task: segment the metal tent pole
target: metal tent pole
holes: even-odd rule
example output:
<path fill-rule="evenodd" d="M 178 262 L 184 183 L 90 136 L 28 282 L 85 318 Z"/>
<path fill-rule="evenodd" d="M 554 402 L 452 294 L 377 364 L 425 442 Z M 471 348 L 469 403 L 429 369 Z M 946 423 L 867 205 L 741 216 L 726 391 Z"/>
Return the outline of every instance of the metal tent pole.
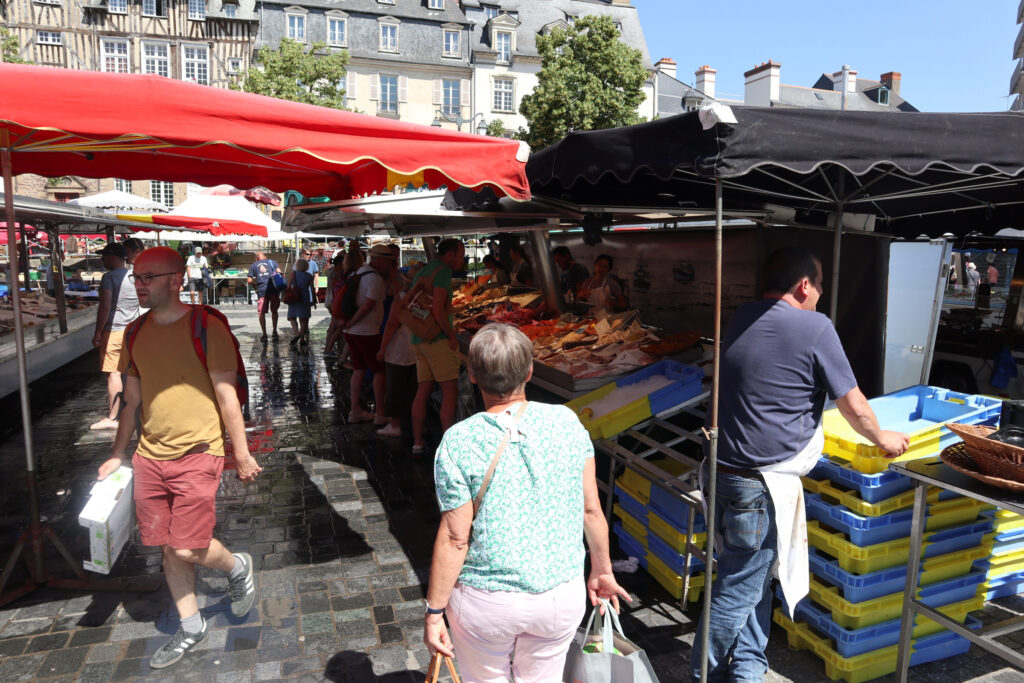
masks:
<path fill-rule="evenodd" d="M 840 264 L 843 216 L 845 204 L 842 199 L 844 192 L 845 178 L 841 170 L 837 185 L 837 196 L 840 200 L 836 202 L 835 213 L 835 224 L 833 250 L 833 265 L 831 283 L 830 310 L 830 317 L 834 325 L 837 323 Z"/>
<path fill-rule="evenodd" d="M 0 607 L 43 586 L 81 590 L 144 591 L 156 590 L 163 581 L 158 577 L 149 576 L 122 579 L 90 580 L 50 527 L 42 525 L 40 516 L 32 434 L 27 374 L 27 360 L 20 304 L 21 299 L 18 278 L 17 242 L 14 238 L 15 220 L 12 169 L 12 150 L 8 131 L 0 129 L 0 164 L 2 168 L 5 210 L 8 238 L 8 285 L 13 301 L 13 319 L 17 360 L 22 426 L 26 459 L 26 489 L 29 511 L 29 528 L 21 534 L 5 564 L 0 579 Z M 73 579 L 61 579 L 50 574 L 44 566 L 42 545 L 44 537 L 50 540 L 77 577 Z M 3 592 L 17 563 L 23 552 L 30 576 L 24 585 L 5 593 Z"/>
<path fill-rule="evenodd" d="M 710 439 L 707 489 L 704 496 L 706 511 L 705 582 L 701 628 L 702 644 L 700 656 L 701 683 L 708 681 L 708 657 L 711 610 L 711 599 L 714 571 L 715 513 L 718 440 L 718 400 L 720 355 L 722 279 L 723 243 L 723 208 L 721 179 L 715 178 L 715 286 L 712 387 L 710 413 Z"/>

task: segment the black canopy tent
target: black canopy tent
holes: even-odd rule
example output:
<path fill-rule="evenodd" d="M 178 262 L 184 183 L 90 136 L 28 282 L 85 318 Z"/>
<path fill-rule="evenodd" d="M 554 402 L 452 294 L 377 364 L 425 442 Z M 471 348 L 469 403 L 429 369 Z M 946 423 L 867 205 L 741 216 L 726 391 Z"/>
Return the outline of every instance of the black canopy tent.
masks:
<path fill-rule="evenodd" d="M 1019 113 L 965 114 L 882 113 L 794 109 L 730 108 L 715 105 L 707 109 L 625 128 L 575 133 L 530 157 L 526 171 L 534 196 L 573 204 L 599 226 L 614 212 L 628 208 L 715 208 L 715 267 L 713 384 L 710 411 L 709 488 L 705 498 L 714 501 L 718 437 L 718 390 L 722 286 L 722 221 L 730 211 L 766 211 L 767 221 L 835 228 L 831 313 L 836 318 L 840 247 L 844 225 L 858 224 L 898 236 L 980 233 L 989 233 L 1024 222 L 1024 118 Z M 707 515 L 706 558 L 714 556 L 714 515 Z M 707 679 L 708 622 L 703 621 L 702 681 Z M 711 581 L 705 584 L 704 613 L 710 614 Z"/>

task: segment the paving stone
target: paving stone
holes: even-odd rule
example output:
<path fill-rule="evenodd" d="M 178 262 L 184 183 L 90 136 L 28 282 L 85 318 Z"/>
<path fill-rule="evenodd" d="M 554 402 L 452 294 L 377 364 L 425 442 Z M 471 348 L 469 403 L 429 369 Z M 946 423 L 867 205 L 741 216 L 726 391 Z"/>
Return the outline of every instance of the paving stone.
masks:
<path fill-rule="evenodd" d="M 282 675 L 281 670 L 283 664 L 279 661 L 257 663 L 253 673 L 255 681 L 276 681 L 280 679 Z"/>
<path fill-rule="evenodd" d="M 25 648 L 26 653 L 40 652 L 60 649 L 65 646 L 69 639 L 69 632 L 66 631 L 53 634 L 40 635 L 33 638 L 31 640 Z"/>
<path fill-rule="evenodd" d="M 304 594 L 299 596 L 300 610 L 305 614 L 309 614 L 319 612 L 327 612 L 331 611 L 332 607 L 331 601 L 328 597 L 326 591 Z"/>
<path fill-rule="evenodd" d="M 120 658 L 126 646 L 122 642 L 114 643 L 99 644 L 92 647 L 87 660 L 89 663 L 98 662 L 104 662 L 116 660 Z"/>
<path fill-rule="evenodd" d="M 280 662 L 280 672 L 282 677 L 287 677 L 302 673 L 311 671 L 318 672 L 322 669 L 320 657 L 303 657 Z"/>
<path fill-rule="evenodd" d="M 399 589 L 402 600 L 408 601 L 425 599 L 425 591 L 423 587 L 419 586 L 407 586 Z"/>
<path fill-rule="evenodd" d="M 0 660 L 0 681 L 21 681 L 32 680 L 40 666 L 46 656 L 46 653 L 34 653 L 36 654 L 14 657 L 5 657 Z"/>
<path fill-rule="evenodd" d="M 380 676 L 406 670 L 408 662 L 408 651 L 403 647 L 391 646 L 393 647 L 383 647 L 372 650 L 367 653 L 372 664 L 374 674 Z"/>
<path fill-rule="evenodd" d="M 173 634 L 173 629 L 166 633 L 162 633 L 154 623 L 133 623 L 115 625 L 110 636 L 111 641 L 119 641 L 140 639 L 163 635 L 169 636 Z"/>
<path fill-rule="evenodd" d="M 53 676 L 60 676 L 77 673 L 84 663 L 88 653 L 89 647 L 78 647 L 49 652 L 38 670 L 37 675 L 46 677 Z"/>
<path fill-rule="evenodd" d="M 375 605 L 389 605 L 402 602 L 401 595 L 397 589 L 393 588 L 384 588 L 372 591 Z"/>
<path fill-rule="evenodd" d="M 305 635 L 323 633 L 333 630 L 334 626 L 333 615 L 329 612 L 320 612 L 312 614 L 303 614 L 300 619 L 302 633 Z"/>
<path fill-rule="evenodd" d="M 102 661 L 98 662 L 92 662 L 85 664 L 77 680 L 81 683 L 107 683 L 111 678 L 114 672 L 116 665 L 114 661 Z"/>
<path fill-rule="evenodd" d="M 393 622 L 395 618 L 394 608 L 390 605 L 386 606 L 375 606 L 373 609 L 373 619 L 376 624 L 381 624 Z"/>
<path fill-rule="evenodd" d="M 395 643 L 403 641 L 405 638 L 401 628 L 396 624 L 386 624 L 378 626 L 378 633 L 380 641 L 383 644 Z"/>
<path fill-rule="evenodd" d="M 227 635 L 224 648 L 226 652 L 230 652 L 256 649 L 259 645 L 261 634 L 261 627 L 244 626 L 227 629 Z"/>
<path fill-rule="evenodd" d="M 373 594 L 368 592 L 353 595 L 332 597 L 330 601 L 332 609 L 337 612 L 355 608 L 368 607 L 374 604 Z"/>
<path fill-rule="evenodd" d="M 50 630 L 53 625 L 53 620 L 49 618 L 38 618 L 19 621 L 11 620 L 0 633 L 0 637 L 7 638 L 36 634 L 45 632 Z"/>
<path fill-rule="evenodd" d="M 13 657 L 23 653 L 31 638 L 26 637 L 14 638 L 0 640 L 0 657 Z"/>
<path fill-rule="evenodd" d="M 251 673 L 247 671 L 236 671 L 232 672 L 218 674 L 216 678 L 216 683 L 249 683 L 252 679 Z"/>
<path fill-rule="evenodd" d="M 89 645 L 106 642 L 111 634 L 112 627 L 101 627 L 99 628 L 88 628 L 77 630 L 73 633 L 69 645 L 72 647 L 82 645 Z"/>

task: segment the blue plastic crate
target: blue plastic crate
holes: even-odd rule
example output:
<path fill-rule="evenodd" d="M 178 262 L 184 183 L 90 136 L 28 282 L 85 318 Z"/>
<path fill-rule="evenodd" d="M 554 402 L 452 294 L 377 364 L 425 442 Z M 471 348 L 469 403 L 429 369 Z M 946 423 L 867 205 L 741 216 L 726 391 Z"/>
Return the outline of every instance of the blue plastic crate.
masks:
<path fill-rule="evenodd" d="M 686 534 L 687 517 L 684 517 L 680 520 L 667 518 L 652 508 L 652 512 L 658 516 L 663 521 L 681 534 Z M 706 532 L 706 522 L 703 513 L 699 511 L 695 514 L 693 533 L 702 533 Z"/>
<path fill-rule="evenodd" d="M 664 563 L 677 574 L 681 576 L 684 575 L 685 567 L 685 555 L 677 552 L 655 534 L 648 535 L 648 551 L 653 553 Z M 704 566 L 704 562 L 692 555 L 690 569 L 691 574 L 695 572 L 703 571 Z"/>
<path fill-rule="evenodd" d="M 910 536 L 913 515 L 913 509 L 906 509 L 875 517 L 861 516 L 840 505 L 825 502 L 820 495 L 804 491 L 804 497 L 807 516 L 812 519 L 816 519 L 836 529 L 846 533 L 851 542 L 860 546 L 868 546 Z M 940 502 L 928 506 L 928 516 L 932 517 L 932 510 L 937 510 L 936 514 L 939 518 L 939 528 L 946 527 L 976 519 L 983 504 L 968 498 L 957 497 L 953 500 Z"/>
<path fill-rule="evenodd" d="M 1014 596 L 1024 592 L 1024 572 L 1020 572 L 1003 576 L 988 580 L 986 584 L 987 589 L 985 595 L 985 600 Z"/>
<path fill-rule="evenodd" d="M 848 488 L 856 489 L 863 500 L 870 503 L 876 503 L 900 494 L 914 487 L 914 479 L 890 470 L 875 474 L 865 474 L 844 465 L 843 459 L 833 456 L 823 455 L 809 475 L 812 479 L 827 479 Z"/>
<path fill-rule="evenodd" d="M 992 550 L 992 555 L 999 555 L 1018 551 L 1024 549 L 1024 529 L 1019 529 L 995 535 Z"/>
<path fill-rule="evenodd" d="M 655 511 L 658 515 L 678 529 L 685 529 L 689 513 L 689 504 L 662 486 L 651 486 L 651 491 L 649 505 L 651 510 Z M 702 510 L 697 510 L 697 516 L 703 520 Z"/>
<path fill-rule="evenodd" d="M 844 628 L 835 622 L 828 611 L 805 599 L 796 605 L 795 614 L 796 619 L 804 621 L 819 633 L 831 639 L 837 653 L 844 657 L 850 657 L 893 645 L 898 644 L 901 627 L 901 619 L 897 618 L 873 625 L 855 629 Z M 951 603 L 947 608 L 951 613 L 951 617 L 955 619 L 958 613 L 962 614 L 966 619 L 972 605 L 968 599 L 964 604 Z M 777 587 L 777 596 L 782 599 L 781 587 Z M 918 617 L 919 624 L 923 617 Z"/>
<path fill-rule="evenodd" d="M 622 508 L 639 522 L 646 526 L 648 525 L 648 509 L 646 505 L 632 496 L 619 486 L 615 484 L 614 491 L 618 498 L 618 501 Z"/>
<path fill-rule="evenodd" d="M 647 569 L 647 549 L 638 541 L 629 534 L 622 526 L 621 522 L 615 521 L 613 524 L 613 532 L 617 537 L 620 550 L 628 556 L 639 558 L 641 568 Z"/>
<path fill-rule="evenodd" d="M 830 558 L 811 546 L 808 555 L 810 570 L 814 576 L 838 587 L 846 600 L 852 603 L 863 602 L 901 591 L 905 588 L 907 566 L 892 567 L 864 574 L 856 574 L 842 569 L 837 561 Z M 968 550 L 961 550 L 945 555 L 924 559 L 919 565 L 919 580 L 926 569 L 942 575 L 940 567 L 949 567 L 944 574 L 948 577 L 969 574 L 973 569 L 988 567 L 986 562 L 983 567 L 979 565 L 989 553 L 987 545 Z"/>

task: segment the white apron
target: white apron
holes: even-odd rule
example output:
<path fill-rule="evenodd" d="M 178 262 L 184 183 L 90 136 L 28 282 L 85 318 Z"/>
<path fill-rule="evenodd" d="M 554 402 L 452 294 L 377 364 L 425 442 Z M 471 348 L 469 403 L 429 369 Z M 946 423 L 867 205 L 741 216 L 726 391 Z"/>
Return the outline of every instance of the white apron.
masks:
<path fill-rule="evenodd" d="M 802 486 L 800 478 L 810 472 L 820 459 L 824 444 L 823 428 L 819 425 L 806 447 L 795 456 L 779 463 L 757 468 L 763 478 L 774 507 L 777 532 L 777 559 L 772 571 L 780 582 L 787 607 L 792 619 L 796 604 L 809 593 L 809 569 L 806 518 Z M 699 473 L 699 483 L 702 493 L 706 490 L 706 469 L 701 467 Z M 706 496 L 702 496 L 705 518 L 708 519 L 708 506 Z M 721 540 L 720 531 L 716 531 L 716 546 Z"/>

